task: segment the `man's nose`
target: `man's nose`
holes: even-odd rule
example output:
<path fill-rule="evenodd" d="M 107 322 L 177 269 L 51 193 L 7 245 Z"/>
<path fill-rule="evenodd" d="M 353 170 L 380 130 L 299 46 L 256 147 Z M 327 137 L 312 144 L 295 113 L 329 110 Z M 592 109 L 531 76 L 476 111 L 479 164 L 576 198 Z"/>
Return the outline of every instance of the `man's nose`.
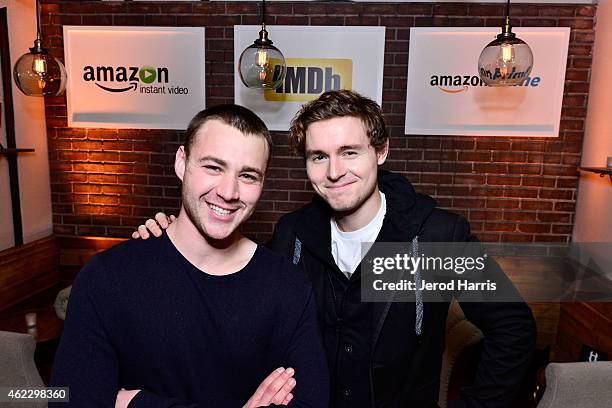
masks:
<path fill-rule="evenodd" d="M 346 169 L 344 165 L 341 160 L 335 157 L 329 157 L 329 163 L 327 171 L 327 176 L 329 180 L 338 180 L 346 173 Z"/>
<path fill-rule="evenodd" d="M 216 190 L 219 197 L 226 201 L 231 201 L 239 199 L 239 190 L 238 179 L 230 174 L 225 174 L 222 178 Z"/>

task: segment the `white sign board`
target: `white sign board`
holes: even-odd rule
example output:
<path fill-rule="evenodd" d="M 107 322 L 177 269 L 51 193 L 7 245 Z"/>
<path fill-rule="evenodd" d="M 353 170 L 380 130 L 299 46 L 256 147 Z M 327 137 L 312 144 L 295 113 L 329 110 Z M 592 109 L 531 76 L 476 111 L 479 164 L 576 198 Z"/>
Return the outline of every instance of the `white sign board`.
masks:
<path fill-rule="evenodd" d="M 204 28 L 180 27 L 130 27 L 64 26 L 64 48 L 68 81 L 67 86 L 68 125 L 72 127 L 185 129 L 194 114 L 205 108 L 205 45 Z"/>
<path fill-rule="evenodd" d="M 558 137 L 570 28 L 513 28 L 514 32 L 531 47 L 534 57 L 533 69 L 523 85 L 511 87 L 487 87 L 478 78 L 478 59 L 481 51 L 501 30 L 497 28 L 411 28 L 410 39 L 405 130 L 405 134 L 438 135 Z"/>
<path fill-rule="evenodd" d="M 238 71 L 238 62 L 242 51 L 256 40 L 261 26 L 234 26 L 235 93 L 235 103 L 248 107 L 259 115 L 271 130 L 288 130 L 291 119 L 305 102 L 315 99 L 323 92 L 334 89 L 351 89 L 371 98 L 380 104 L 382 100 L 382 87 L 385 39 L 385 27 L 291 26 L 267 26 L 270 39 L 283 54 L 287 63 L 287 73 L 283 85 L 278 89 L 265 91 L 247 88 L 240 79 Z"/>

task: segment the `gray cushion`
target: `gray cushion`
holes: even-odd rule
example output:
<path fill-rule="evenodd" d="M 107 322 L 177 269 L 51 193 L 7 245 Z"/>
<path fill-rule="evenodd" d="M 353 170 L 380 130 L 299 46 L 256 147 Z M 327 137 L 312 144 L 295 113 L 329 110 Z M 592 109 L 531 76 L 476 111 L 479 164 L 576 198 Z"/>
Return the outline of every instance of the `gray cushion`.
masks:
<path fill-rule="evenodd" d="M 537 408 L 594 408 L 609 407 L 612 402 L 612 361 L 597 362 L 557 363 L 550 363 L 545 370 L 546 382 L 546 390 Z"/>
<path fill-rule="evenodd" d="M 71 285 L 61 290 L 56 297 L 54 305 L 55 310 L 57 315 L 59 319 L 65 320 L 67 307 L 69 298 L 71 291 Z"/>
<path fill-rule="evenodd" d="M 0 387 L 12 387 L 19 388 L 44 387 L 44 384 L 39 374 L 34 362 L 34 354 L 36 343 L 35 338 L 28 334 L 0 331 Z M 33 402 L 31 401 L 24 404 L 23 402 L 0 402 L 0 408 L 21 407 L 21 408 L 30 407 L 38 408 L 48 406 L 43 402 Z"/>

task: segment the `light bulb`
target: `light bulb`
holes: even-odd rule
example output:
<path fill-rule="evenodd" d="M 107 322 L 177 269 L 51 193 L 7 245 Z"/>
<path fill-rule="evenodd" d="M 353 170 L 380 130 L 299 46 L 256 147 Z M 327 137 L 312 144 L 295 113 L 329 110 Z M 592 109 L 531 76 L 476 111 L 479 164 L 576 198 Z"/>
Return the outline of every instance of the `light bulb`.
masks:
<path fill-rule="evenodd" d="M 45 74 L 47 71 L 47 65 L 45 60 L 41 54 L 37 54 L 34 58 L 32 62 L 32 71 L 38 74 Z"/>
<path fill-rule="evenodd" d="M 500 52 L 502 61 L 506 64 L 510 62 L 514 59 L 514 48 L 512 44 L 508 44 L 506 43 L 500 46 Z"/>
<path fill-rule="evenodd" d="M 499 66 L 501 75 L 505 78 L 507 76 L 514 64 L 514 49 L 512 44 L 505 43 L 500 46 L 499 59 Z"/>
<path fill-rule="evenodd" d="M 47 65 L 45 60 L 42 54 L 36 54 L 33 59 L 32 64 L 32 69 L 33 73 L 37 76 L 37 84 L 40 89 L 44 89 L 46 85 L 46 81 Z"/>
<path fill-rule="evenodd" d="M 257 52 L 256 63 L 259 68 L 259 80 L 264 81 L 267 75 L 268 58 L 268 54 L 266 50 L 264 49 L 259 49 Z"/>
<path fill-rule="evenodd" d="M 267 65 L 268 61 L 267 55 L 267 51 L 264 49 L 259 49 L 257 52 L 257 63 L 259 66 L 263 66 Z"/>

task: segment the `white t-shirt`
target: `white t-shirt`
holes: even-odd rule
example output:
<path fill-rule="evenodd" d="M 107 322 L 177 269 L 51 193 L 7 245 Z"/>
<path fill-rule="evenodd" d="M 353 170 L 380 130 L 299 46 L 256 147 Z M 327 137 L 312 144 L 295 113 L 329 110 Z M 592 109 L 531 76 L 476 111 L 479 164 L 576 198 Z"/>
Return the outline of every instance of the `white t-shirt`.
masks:
<path fill-rule="evenodd" d="M 341 231 L 333 217 L 330 219 L 331 229 L 331 249 L 333 257 L 338 267 L 349 279 L 352 275 L 361 261 L 362 250 L 361 243 L 373 243 L 376 239 L 381 229 L 386 211 L 386 201 L 384 193 L 380 192 L 381 200 L 380 208 L 374 218 L 365 226 L 359 230 L 348 232 Z"/>

